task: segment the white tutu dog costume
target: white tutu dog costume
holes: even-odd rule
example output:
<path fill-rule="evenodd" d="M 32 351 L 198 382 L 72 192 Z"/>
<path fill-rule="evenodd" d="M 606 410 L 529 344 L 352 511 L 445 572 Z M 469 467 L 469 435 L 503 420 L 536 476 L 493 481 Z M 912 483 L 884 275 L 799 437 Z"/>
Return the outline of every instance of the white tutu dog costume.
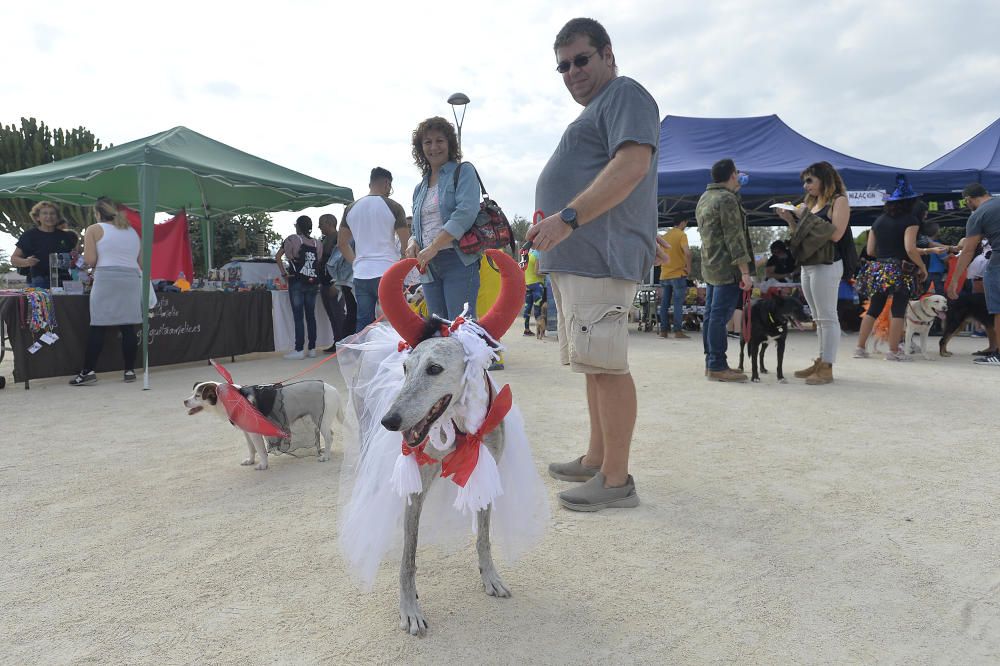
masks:
<path fill-rule="evenodd" d="M 475 533 L 482 577 L 487 593 L 497 596 L 510 595 L 492 566 L 489 537 L 495 537 L 507 561 L 515 561 L 542 538 L 549 516 L 548 497 L 533 461 L 521 412 L 513 405 L 509 385 L 498 390 L 487 370 L 502 348 L 497 341 L 518 315 L 524 300 L 524 272 L 502 251 L 487 251 L 500 267 L 502 286 L 496 305 L 476 323 L 460 317 L 453 322 L 419 317 L 405 304 L 401 281 L 416 260 L 399 261 L 381 279 L 379 297 L 390 324 L 376 324 L 339 347 L 338 358 L 347 387 L 345 455 L 341 478 L 340 546 L 349 567 L 365 588 L 370 589 L 382 560 L 393 551 L 402 553 L 400 626 L 414 634 L 422 634 L 426 627 L 407 562 L 413 558 L 419 522 L 420 544 L 452 548 L 464 546 Z"/>

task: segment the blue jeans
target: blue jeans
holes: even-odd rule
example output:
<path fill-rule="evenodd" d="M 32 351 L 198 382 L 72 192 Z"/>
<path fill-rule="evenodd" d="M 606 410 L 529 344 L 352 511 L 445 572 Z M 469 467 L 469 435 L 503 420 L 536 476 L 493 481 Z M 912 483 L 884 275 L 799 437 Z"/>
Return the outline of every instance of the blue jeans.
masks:
<path fill-rule="evenodd" d="M 727 325 L 734 313 L 740 296 L 740 289 L 738 283 L 723 285 L 707 285 L 705 304 L 705 320 L 702 333 L 707 369 L 711 371 L 721 371 L 729 368 L 726 357 L 727 343 Z"/>
<path fill-rule="evenodd" d="M 375 320 L 376 305 L 378 301 L 378 290 L 381 277 L 366 279 L 360 279 L 355 277 L 353 280 L 354 288 L 354 294 L 357 304 L 357 315 L 355 333 L 360 332 Z"/>
<path fill-rule="evenodd" d="M 523 311 L 524 324 L 525 330 L 529 329 L 531 313 L 533 309 L 537 320 L 541 313 L 541 306 L 540 302 L 544 294 L 544 284 L 540 282 L 526 285 L 525 302 L 525 307 Z"/>
<path fill-rule="evenodd" d="M 463 264 L 455 249 L 447 249 L 438 253 L 429 264 L 434 281 L 421 284 L 427 305 L 429 314 L 435 314 L 453 320 L 462 312 L 464 305 L 468 303 L 468 318 L 476 318 L 476 305 L 480 284 L 480 266 L 481 260 L 467 266 Z"/>
<path fill-rule="evenodd" d="M 32 288 L 41 289 L 50 289 L 50 281 L 49 277 L 45 276 L 33 276 L 28 279 L 28 286 Z"/>
<path fill-rule="evenodd" d="M 683 305 L 687 291 L 687 280 L 684 276 L 660 281 L 664 289 L 659 310 L 659 323 L 661 332 L 667 332 L 670 328 L 667 318 L 668 312 L 668 305 L 672 306 L 673 312 L 674 332 L 682 332 L 683 316 Z"/>
<path fill-rule="evenodd" d="M 315 306 L 320 284 L 310 285 L 298 280 L 292 280 L 289 285 L 289 294 L 293 317 L 295 344 L 295 351 L 303 351 L 306 327 L 308 331 L 309 349 L 314 349 L 316 345 L 316 327 Z M 303 325 L 303 314 L 305 321 Z"/>

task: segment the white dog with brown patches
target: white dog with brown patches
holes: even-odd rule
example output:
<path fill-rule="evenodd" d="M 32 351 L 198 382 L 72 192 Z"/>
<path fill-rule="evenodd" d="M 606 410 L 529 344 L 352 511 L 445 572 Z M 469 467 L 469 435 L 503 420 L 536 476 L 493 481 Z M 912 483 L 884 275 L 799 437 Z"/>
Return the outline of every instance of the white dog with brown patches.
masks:
<path fill-rule="evenodd" d="M 286 432 L 291 432 L 291 426 L 302 418 L 312 422 L 316 429 L 315 446 L 319 462 L 329 461 L 334 422 L 343 423 L 343 417 L 341 400 L 337 389 L 320 380 L 308 380 L 285 385 L 260 385 L 236 387 L 252 406 Z M 240 463 L 245 466 L 255 466 L 255 470 L 266 470 L 268 466 L 268 452 L 285 452 L 296 447 L 289 440 L 265 437 L 254 433 L 244 432 L 250 456 Z M 220 401 L 218 389 L 221 382 L 208 381 L 195 384 L 193 394 L 183 401 L 190 416 L 205 410 L 212 412 L 229 421 L 229 416 Z M 320 435 L 326 444 L 321 448 Z"/>

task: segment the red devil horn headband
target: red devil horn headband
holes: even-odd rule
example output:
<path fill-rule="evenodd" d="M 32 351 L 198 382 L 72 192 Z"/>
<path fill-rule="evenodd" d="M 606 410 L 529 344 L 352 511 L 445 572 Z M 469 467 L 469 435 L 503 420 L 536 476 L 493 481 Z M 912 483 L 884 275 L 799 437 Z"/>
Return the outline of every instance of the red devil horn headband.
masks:
<path fill-rule="evenodd" d="M 501 278 L 501 287 L 499 296 L 490 311 L 479 319 L 479 324 L 495 339 L 499 339 L 509 328 L 518 315 L 523 305 L 525 289 L 524 273 L 513 259 L 499 250 L 491 250 L 485 252 L 499 267 Z M 410 308 L 403 295 L 403 279 L 416 264 L 416 259 L 402 259 L 390 267 L 383 276 L 379 285 L 379 300 L 386 317 L 398 333 L 409 345 L 416 346 L 425 329 L 425 321 Z"/>

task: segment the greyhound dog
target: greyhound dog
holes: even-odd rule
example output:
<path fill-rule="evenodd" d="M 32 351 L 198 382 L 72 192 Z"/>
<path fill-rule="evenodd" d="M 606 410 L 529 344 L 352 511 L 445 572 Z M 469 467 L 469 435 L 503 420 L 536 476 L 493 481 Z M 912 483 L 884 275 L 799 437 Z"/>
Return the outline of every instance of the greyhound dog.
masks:
<path fill-rule="evenodd" d="M 406 444 L 415 446 L 424 441 L 431 429 L 453 401 L 458 399 L 464 389 L 465 353 L 462 343 L 453 338 L 431 338 L 416 346 L 404 364 L 405 379 L 398 397 L 382 420 L 383 427 L 391 431 L 401 431 Z M 403 552 L 400 570 L 400 628 L 414 635 L 423 634 L 428 626 L 419 604 L 415 581 L 416 566 L 415 562 L 419 523 L 424 498 L 430 486 L 441 474 L 440 461 L 420 467 L 422 490 L 419 495 L 414 495 L 405 510 Z M 477 548 L 479 569 L 486 594 L 498 597 L 509 597 L 511 593 L 496 570 L 491 554 L 490 533 L 491 506 L 477 513 Z M 485 436 L 483 442 L 495 459 L 499 459 L 503 450 L 504 434 L 502 425 Z M 465 423 L 455 419 L 455 427 L 465 432 Z M 496 397 L 490 385 L 490 397 Z M 453 452 L 453 447 L 442 454 Z M 490 383 L 484 375 L 481 380 Z"/>
<path fill-rule="evenodd" d="M 402 278 L 416 262 L 412 259 L 400 261 L 387 271 L 380 282 L 379 298 L 387 318 L 403 340 L 399 349 L 412 348 L 403 364 L 403 381 L 398 393 L 380 421 L 386 431 L 401 432 L 403 451 L 399 461 L 412 454 L 411 462 L 424 456 L 419 466 L 420 488 L 407 494 L 403 525 L 403 546 L 400 576 L 399 627 L 412 635 L 424 635 L 428 625 L 418 601 L 415 578 L 419 522 L 428 489 L 444 471 L 448 475 L 449 454 L 458 450 L 460 436 L 465 443 L 477 440 L 474 479 L 486 457 L 479 447 L 483 445 L 495 461 L 499 460 L 505 448 L 506 427 L 489 416 L 505 400 L 509 410 L 509 389 L 495 391 L 487 370 L 498 340 L 520 313 L 525 290 L 523 273 L 512 259 L 499 251 L 490 250 L 489 254 L 500 264 L 501 291 L 493 308 L 474 325 L 465 327 L 461 317 L 448 326 L 435 317 L 425 320 L 409 309 L 402 296 Z M 486 594 L 497 597 L 510 597 L 510 591 L 497 572 L 491 553 L 490 523 L 493 499 L 486 499 L 471 505 L 479 508 L 476 512 L 477 551 L 480 575 Z M 430 435 L 440 432 L 443 427 L 455 429 L 454 440 L 443 449 L 436 460 L 422 453 Z M 464 490 L 473 495 L 473 485 L 453 479 Z M 478 421 L 481 412 L 487 413 Z"/>

